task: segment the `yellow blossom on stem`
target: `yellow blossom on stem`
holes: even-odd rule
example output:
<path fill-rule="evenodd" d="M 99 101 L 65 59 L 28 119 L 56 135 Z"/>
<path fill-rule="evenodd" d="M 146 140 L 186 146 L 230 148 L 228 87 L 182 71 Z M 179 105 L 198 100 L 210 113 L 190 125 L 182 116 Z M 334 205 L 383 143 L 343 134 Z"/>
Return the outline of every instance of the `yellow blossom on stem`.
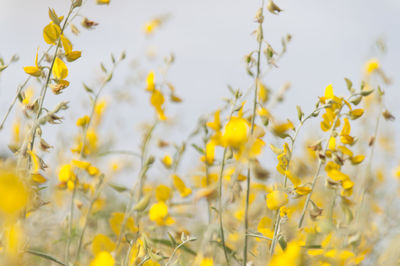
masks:
<path fill-rule="evenodd" d="M 95 236 L 92 242 L 92 251 L 94 255 L 96 255 L 100 253 L 105 251 L 108 252 L 112 252 L 116 247 L 115 243 L 107 236 L 103 234 L 99 234 Z"/>
<path fill-rule="evenodd" d="M 150 100 L 151 103 L 154 107 L 158 115 L 158 118 L 161 120 L 166 120 L 166 117 L 164 113 L 163 105 L 165 100 L 164 96 L 161 91 L 154 89 L 152 92 Z"/>
<path fill-rule="evenodd" d="M 158 185 L 156 189 L 156 197 L 157 201 L 161 201 L 164 202 L 170 199 L 172 195 L 172 189 L 165 185 Z"/>
<path fill-rule="evenodd" d="M 268 209 L 273 210 L 277 210 L 283 206 L 288 203 L 288 195 L 284 192 L 276 190 L 275 190 L 270 193 L 267 194 L 267 198 L 266 200 Z"/>
<path fill-rule="evenodd" d="M 63 61 L 58 57 L 55 58 L 57 59 L 55 59 L 52 72 L 55 78 L 59 80 L 64 80 L 68 75 L 68 69 Z"/>
<path fill-rule="evenodd" d="M 111 228 L 115 235 L 119 236 L 120 235 L 121 227 L 122 227 L 125 215 L 124 213 L 118 212 L 113 212 L 109 220 L 109 225 L 110 223 Z M 135 225 L 134 219 L 132 217 L 128 217 L 126 221 L 125 228 L 125 230 L 127 230 L 133 233 L 137 232 L 139 230 L 138 229 Z"/>
<path fill-rule="evenodd" d="M 213 260 L 212 258 L 206 257 L 202 259 L 200 263 L 200 266 L 212 266 L 214 265 Z"/>
<path fill-rule="evenodd" d="M 248 136 L 248 125 L 246 120 L 242 118 L 238 117 L 232 117 L 225 127 L 224 132 L 222 136 L 222 140 L 224 145 L 229 147 L 238 148 L 242 145 L 246 143 Z"/>
<path fill-rule="evenodd" d="M 11 169 L 0 169 L 0 213 L 12 217 L 17 214 L 21 211 L 27 206 L 29 198 L 29 193 L 28 189 L 24 183 L 21 179 L 15 172 L 15 170 Z"/>
<path fill-rule="evenodd" d="M 162 160 L 162 162 L 166 168 L 170 168 L 172 166 L 173 162 L 173 160 L 171 156 L 167 155 L 165 155 Z"/>
<path fill-rule="evenodd" d="M 40 49 L 37 49 L 37 52 L 35 58 L 35 64 L 34 66 L 30 66 L 24 67 L 24 71 L 28 74 L 37 77 L 41 76 L 42 72 L 41 67 L 38 66 L 38 50 Z"/>
<path fill-rule="evenodd" d="M 371 74 L 372 73 L 378 69 L 379 69 L 380 65 L 379 67 L 379 61 L 376 59 L 370 59 L 365 65 L 365 71 L 367 74 Z"/>
<path fill-rule="evenodd" d="M 159 225 L 170 225 L 174 223 L 175 222 L 172 218 L 168 216 L 168 206 L 163 202 L 157 202 L 150 207 L 149 214 L 149 218 L 150 220 L 155 222 Z"/>
<path fill-rule="evenodd" d="M 53 23 L 49 23 L 43 30 L 43 37 L 46 43 L 50 44 L 55 45 L 61 34 L 61 29 L 59 25 Z"/>
<path fill-rule="evenodd" d="M 185 197 L 189 196 L 192 192 L 192 190 L 186 186 L 182 179 L 178 176 L 174 174 L 173 176 L 172 174 L 173 183 L 175 187 L 179 192 L 181 196 L 181 197 Z"/>
<path fill-rule="evenodd" d="M 90 266 L 113 266 L 115 265 L 115 261 L 111 254 L 108 252 L 105 251 L 98 253 L 95 257 L 90 263 Z"/>

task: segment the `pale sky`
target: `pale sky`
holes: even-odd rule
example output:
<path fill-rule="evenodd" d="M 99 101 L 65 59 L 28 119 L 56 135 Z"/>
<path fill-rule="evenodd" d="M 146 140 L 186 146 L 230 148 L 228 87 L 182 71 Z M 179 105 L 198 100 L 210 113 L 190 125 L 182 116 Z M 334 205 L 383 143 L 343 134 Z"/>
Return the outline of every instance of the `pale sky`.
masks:
<path fill-rule="evenodd" d="M 73 127 L 75 119 L 83 113 L 82 104 L 87 98 L 81 86 L 82 82 L 95 85 L 100 61 L 109 62 L 110 53 L 118 54 L 125 49 L 127 53 L 127 60 L 118 69 L 109 90 L 122 89 L 130 90 L 134 98 L 132 105 L 113 106 L 111 111 L 117 117 L 111 124 L 124 143 L 133 148 L 137 145 L 138 141 L 132 141 L 131 135 L 141 121 L 151 118 L 153 110 L 149 107 L 148 96 L 137 86 L 131 86 L 127 81 L 134 70 L 128 66 L 134 58 L 142 57 L 148 46 L 156 47 L 160 58 L 173 51 L 177 60 L 167 78 L 175 85 L 178 95 L 184 99 L 183 103 L 171 110 L 183 122 L 179 126 L 183 131 L 174 134 L 185 136 L 194 126 L 200 115 L 214 110 L 222 105 L 221 98 L 229 96 L 227 85 L 245 89 L 253 82 L 246 74 L 243 62 L 243 56 L 256 48 L 256 42 L 250 34 L 256 27 L 253 17 L 261 2 L 253 0 L 148 0 L 144 1 L 112 0 L 110 6 L 96 6 L 94 0 L 88 0 L 81 13 L 100 24 L 94 31 L 83 30 L 79 36 L 69 35 L 75 49 L 82 50 L 82 58 L 69 64 L 71 85 L 63 95 L 46 97 L 45 105 L 51 107 L 62 99 L 70 101 L 71 108 L 66 115 L 65 124 L 51 127 L 57 130 L 63 129 L 65 135 Z M 355 84 L 359 84 L 364 63 L 372 57 L 378 57 L 384 70 L 393 81 L 392 87 L 387 88 L 387 107 L 400 120 L 400 95 L 399 82 L 400 60 L 400 1 L 396 0 L 301 0 L 275 0 L 284 11 L 278 16 L 267 13 L 264 25 L 266 39 L 279 51 L 281 37 L 289 33 L 293 36 L 286 55 L 279 63 L 279 69 L 272 70 L 264 79 L 265 83 L 275 91 L 288 80 L 292 86 L 286 97 L 287 101 L 274 112 L 283 119 L 296 117 L 296 104 L 310 111 L 318 96 L 322 95 L 325 87 L 331 83 L 338 92 L 345 93 L 344 77 L 350 78 Z M 68 0 L 0 0 L 0 55 L 7 60 L 14 54 L 19 54 L 20 60 L 0 75 L 0 118 L 4 115 L 17 87 L 27 77 L 21 67 L 33 64 L 36 49 L 45 50 L 47 46 L 42 37 L 42 29 L 49 21 L 47 11 L 50 6 L 60 15 L 67 11 L 69 4 Z M 145 38 L 141 28 L 146 21 L 159 14 L 170 14 L 171 18 L 151 39 Z M 6 150 L 12 117 L 0 133 L 1 151 Z M 383 56 L 378 54 L 373 45 L 378 38 L 383 38 L 387 46 L 387 54 Z M 160 60 L 152 64 L 145 63 L 145 70 L 156 69 L 160 66 Z M 82 19 L 77 18 L 76 25 Z"/>

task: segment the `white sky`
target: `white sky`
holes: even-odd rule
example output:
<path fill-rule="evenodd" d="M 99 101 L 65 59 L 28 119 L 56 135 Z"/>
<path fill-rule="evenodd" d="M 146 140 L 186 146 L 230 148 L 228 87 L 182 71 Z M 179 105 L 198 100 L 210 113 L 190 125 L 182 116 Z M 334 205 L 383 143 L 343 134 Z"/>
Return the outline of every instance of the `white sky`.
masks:
<path fill-rule="evenodd" d="M 61 99 L 71 101 L 71 108 L 66 116 L 65 124 L 52 127 L 62 129 L 67 136 L 77 117 L 83 113 L 82 103 L 85 99 L 81 83 L 95 84 L 100 61 L 109 62 L 110 53 L 118 54 L 126 49 L 128 61 L 141 56 L 149 45 L 156 47 L 160 57 L 174 51 L 176 62 L 169 74 L 169 80 L 173 83 L 184 102 L 172 111 L 184 122 L 180 135 L 185 136 L 194 125 L 200 115 L 212 111 L 221 106 L 221 98 L 229 95 L 226 84 L 230 84 L 235 88 L 247 88 L 252 82 L 244 71 L 243 56 L 256 48 L 255 40 L 250 34 L 256 27 L 253 17 L 261 1 L 251 0 L 204 0 L 200 1 L 186 0 L 148 0 L 144 1 L 112 0 L 110 6 L 96 6 L 93 0 L 88 0 L 81 13 L 100 24 L 94 31 L 83 30 L 79 36 L 70 36 L 76 50 L 82 50 L 82 59 L 69 64 L 71 85 L 63 95 L 46 97 L 45 105 L 51 107 Z M 283 119 L 295 117 L 297 104 L 310 111 L 318 96 L 323 94 L 325 86 L 332 83 L 337 91 L 345 93 L 344 76 L 359 84 L 363 65 L 369 58 L 377 56 L 374 46 L 375 41 L 381 37 L 386 41 L 388 53 L 380 59 L 383 68 L 394 82 L 387 90 L 387 103 L 391 112 L 400 120 L 400 93 L 398 75 L 400 68 L 400 0 L 334 0 L 275 0 L 284 11 L 279 17 L 267 13 L 264 25 L 266 39 L 279 51 L 281 37 L 289 32 L 293 37 L 286 55 L 279 63 L 279 69 L 272 71 L 264 79 L 267 85 L 276 90 L 286 81 L 290 81 L 292 85 L 285 104 L 275 111 Z M 43 51 L 47 46 L 42 37 L 42 29 L 49 21 L 47 13 L 48 7 L 55 8 L 59 16 L 67 11 L 69 4 L 68 0 L 0 0 L 0 55 L 7 60 L 16 52 L 21 59 L 0 75 L 0 118 L 4 115 L 17 87 L 26 77 L 21 67 L 32 65 L 37 47 Z M 135 98 L 132 105 L 111 106 L 117 118 L 110 124 L 124 143 L 134 149 L 139 140 L 132 141 L 132 133 L 141 121 L 152 117 L 152 111 L 148 105 L 148 95 L 144 95 L 141 88 L 130 88 L 126 81 L 133 70 L 126 61 L 118 70 L 109 89 L 129 88 Z M 143 23 L 156 15 L 170 13 L 173 17 L 150 40 L 143 37 L 142 28 Z M 9 139 L 9 131 L 3 129 L 0 133 L 1 150 L 5 150 Z M 160 66 L 157 60 L 152 68 Z M 12 118 L 5 126 L 10 128 Z"/>

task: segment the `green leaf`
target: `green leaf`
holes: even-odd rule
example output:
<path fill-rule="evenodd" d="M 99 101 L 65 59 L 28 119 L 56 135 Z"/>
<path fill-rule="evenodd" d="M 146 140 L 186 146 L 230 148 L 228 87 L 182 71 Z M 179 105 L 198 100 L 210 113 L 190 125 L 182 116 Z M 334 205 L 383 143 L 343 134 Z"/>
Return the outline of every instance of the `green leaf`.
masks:
<path fill-rule="evenodd" d="M 108 183 L 110 184 L 108 185 L 116 191 L 121 193 L 122 192 L 129 191 L 127 190 L 129 189 L 124 186 L 118 184 L 112 183 Z"/>
<path fill-rule="evenodd" d="M 352 90 L 352 86 L 353 84 L 351 80 L 347 78 L 344 78 L 345 81 L 347 85 L 347 89 L 351 92 Z"/>
<path fill-rule="evenodd" d="M 197 145 L 193 143 L 192 142 L 191 146 L 196 149 L 199 153 L 204 155 L 205 153 L 205 152 L 202 148 Z"/>

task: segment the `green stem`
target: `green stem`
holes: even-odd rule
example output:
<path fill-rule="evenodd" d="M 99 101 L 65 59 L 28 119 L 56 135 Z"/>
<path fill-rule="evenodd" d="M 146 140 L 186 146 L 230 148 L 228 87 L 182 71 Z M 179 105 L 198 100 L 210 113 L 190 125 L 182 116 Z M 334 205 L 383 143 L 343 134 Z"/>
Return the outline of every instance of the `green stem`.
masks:
<path fill-rule="evenodd" d="M 223 153 L 222 164 L 220 169 L 219 180 L 218 191 L 218 195 L 219 223 L 220 232 L 221 236 L 221 240 L 227 265 L 229 266 L 230 264 L 228 253 L 225 243 L 224 232 L 223 224 L 222 211 L 223 213 L 222 206 L 222 185 L 223 173 L 225 165 L 226 155 L 227 149 L 225 146 Z"/>
<path fill-rule="evenodd" d="M 314 175 L 311 187 L 311 190 L 307 197 L 298 225 L 298 228 L 301 228 L 304 220 L 305 214 L 307 209 L 317 180 L 324 161 L 320 157 L 318 166 L 316 171 Z M 334 121 L 333 122 L 332 127 L 330 131 L 326 142 L 325 147 L 323 150 L 323 155 L 325 155 L 329 145 L 329 141 L 332 136 L 334 131 L 336 127 L 336 124 L 340 117 L 340 114 L 342 109 L 345 104 L 343 103 L 338 111 Z"/>
<path fill-rule="evenodd" d="M 260 63 L 261 65 L 261 57 L 262 43 L 264 38 L 263 35 L 263 29 L 262 25 L 263 19 L 262 20 L 259 24 L 259 33 L 260 35 L 258 40 L 257 61 L 256 71 L 255 86 L 253 104 L 251 122 L 251 128 L 250 132 L 252 136 L 253 135 L 255 123 L 256 111 L 257 103 L 258 87 L 261 70 Z M 246 193 L 245 210 L 244 223 L 245 231 L 244 240 L 243 261 L 243 265 L 246 266 L 247 262 L 248 238 L 248 233 L 249 223 L 248 219 L 249 209 L 249 199 L 250 195 L 251 177 L 250 162 L 249 162 L 247 171 L 246 186 L 247 184 Z M 263 18 L 264 0 L 262 0 L 261 5 L 261 16 Z"/>

